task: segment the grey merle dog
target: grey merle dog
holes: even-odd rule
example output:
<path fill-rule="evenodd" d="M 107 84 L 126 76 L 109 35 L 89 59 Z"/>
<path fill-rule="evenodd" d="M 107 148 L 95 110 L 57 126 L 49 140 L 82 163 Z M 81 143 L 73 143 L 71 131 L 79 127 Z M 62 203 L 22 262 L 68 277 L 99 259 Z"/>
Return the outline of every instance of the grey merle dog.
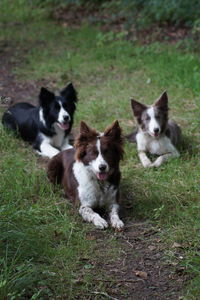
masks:
<path fill-rule="evenodd" d="M 174 122 L 168 119 L 168 97 L 165 91 L 154 104 L 150 106 L 147 106 L 131 98 L 131 104 L 134 116 L 135 116 L 138 124 L 137 130 L 128 136 L 128 140 L 132 142 L 136 142 L 137 146 L 138 154 L 141 162 L 144 167 L 158 167 L 164 162 L 170 158 L 179 156 L 179 152 L 176 148 L 180 141 L 181 133 L 180 127 Z M 147 155 L 147 153 L 153 154 L 158 156 L 153 163 Z"/>

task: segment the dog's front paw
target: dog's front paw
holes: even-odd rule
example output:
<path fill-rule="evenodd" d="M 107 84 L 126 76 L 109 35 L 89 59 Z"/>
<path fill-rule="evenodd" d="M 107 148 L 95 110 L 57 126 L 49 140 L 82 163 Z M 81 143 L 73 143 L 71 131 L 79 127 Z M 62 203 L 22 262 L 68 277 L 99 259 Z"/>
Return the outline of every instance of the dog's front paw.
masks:
<path fill-rule="evenodd" d="M 108 227 L 108 223 L 101 217 L 98 215 L 96 215 L 93 220 L 93 224 L 100 229 L 104 229 Z"/>
<path fill-rule="evenodd" d="M 117 220 L 112 220 L 111 225 L 111 226 L 117 230 L 118 231 L 122 231 L 124 228 L 124 223 L 119 219 Z"/>
<path fill-rule="evenodd" d="M 143 167 L 147 168 L 152 167 L 152 165 L 151 161 L 144 161 L 143 162 L 142 161 Z"/>
<path fill-rule="evenodd" d="M 162 157 L 158 157 L 151 165 L 153 167 L 160 167 L 162 165 L 163 161 Z"/>

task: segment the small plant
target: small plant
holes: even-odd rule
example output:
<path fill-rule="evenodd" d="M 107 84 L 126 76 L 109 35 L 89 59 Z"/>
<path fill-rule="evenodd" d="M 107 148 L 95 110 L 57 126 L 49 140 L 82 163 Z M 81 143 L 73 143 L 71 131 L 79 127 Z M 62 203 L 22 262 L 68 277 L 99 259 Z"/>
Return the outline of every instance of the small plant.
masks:
<path fill-rule="evenodd" d="M 96 37 L 97 40 L 96 45 L 102 47 L 100 46 L 105 46 L 105 45 L 110 43 L 114 41 L 115 40 L 123 40 L 125 37 L 127 33 L 124 31 L 116 33 L 115 33 L 112 31 L 106 33 L 100 32 L 98 33 Z"/>

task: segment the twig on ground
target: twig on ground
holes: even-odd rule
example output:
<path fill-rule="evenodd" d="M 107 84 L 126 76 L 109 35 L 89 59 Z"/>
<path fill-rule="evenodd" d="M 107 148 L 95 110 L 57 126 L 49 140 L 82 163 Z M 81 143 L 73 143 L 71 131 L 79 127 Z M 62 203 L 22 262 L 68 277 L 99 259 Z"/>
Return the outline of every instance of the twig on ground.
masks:
<path fill-rule="evenodd" d="M 118 299 L 111 296 L 104 292 L 97 292 L 95 291 L 90 293 L 95 294 L 97 294 L 95 295 L 99 294 L 104 296 L 110 299 L 114 300 L 118 300 Z"/>
<path fill-rule="evenodd" d="M 144 280 L 142 279 L 134 279 L 136 280 L 132 279 L 126 279 L 128 280 L 124 279 L 126 280 L 122 279 L 124 280 L 116 279 L 112 280 L 106 279 L 93 279 L 94 281 L 107 282 L 114 282 L 112 283 L 117 282 L 125 282 L 123 283 L 129 282 L 134 283 L 139 281 L 143 281 L 144 283 Z"/>

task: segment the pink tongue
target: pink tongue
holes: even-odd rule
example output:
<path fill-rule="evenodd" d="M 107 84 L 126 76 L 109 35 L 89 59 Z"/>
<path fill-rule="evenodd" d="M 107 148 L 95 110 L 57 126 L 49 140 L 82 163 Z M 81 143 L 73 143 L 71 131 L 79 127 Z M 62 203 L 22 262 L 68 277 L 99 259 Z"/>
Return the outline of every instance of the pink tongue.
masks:
<path fill-rule="evenodd" d="M 97 173 L 97 176 L 99 180 L 103 181 L 107 179 L 107 173 Z"/>
<path fill-rule="evenodd" d="M 61 123 L 59 124 L 60 126 L 63 130 L 67 130 L 69 127 L 69 123 Z"/>

